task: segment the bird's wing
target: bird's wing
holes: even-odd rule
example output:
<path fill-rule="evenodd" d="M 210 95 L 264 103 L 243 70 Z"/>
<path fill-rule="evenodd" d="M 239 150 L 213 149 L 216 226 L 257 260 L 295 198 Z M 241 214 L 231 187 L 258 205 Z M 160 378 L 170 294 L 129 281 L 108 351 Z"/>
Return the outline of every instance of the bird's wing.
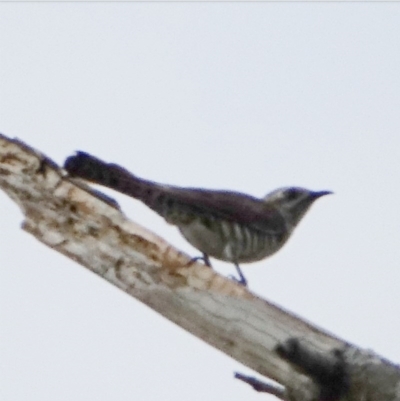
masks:
<path fill-rule="evenodd" d="M 259 231 L 276 234 L 281 234 L 285 228 L 285 223 L 282 216 L 279 211 L 257 198 L 238 192 L 214 190 L 210 190 L 195 188 L 184 188 L 169 186 L 161 186 L 160 190 L 167 197 L 171 198 L 175 203 L 179 203 L 180 207 L 194 211 L 199 214 L 210 215 L 226 220 L 242 224 Z"/>
<path fill-rule="evenodd" d="M 285 222 L 279 211 L 259 199 L 242 193 L 227 191 L 208 190 L 196 188 L 183 188 L 159 184 L 151 181 L 140 179 L 122 167 L 115 164 L 108 164 L 99 159 L 84 152 L 77 152 L 77 154 L 68 158 L 64 166 L 71 176 L 79 177 L 110 188 L 140 200 L 168 220 L 172 212 L 178 210 L 188 214 L 193 213 L 204 216 L 211 215 L 226 220 L 239 223 L 259 231 L 279 235 L 283 234 L 285 227 Z M 179 221 L 179 212 L 177 216 Z"/>

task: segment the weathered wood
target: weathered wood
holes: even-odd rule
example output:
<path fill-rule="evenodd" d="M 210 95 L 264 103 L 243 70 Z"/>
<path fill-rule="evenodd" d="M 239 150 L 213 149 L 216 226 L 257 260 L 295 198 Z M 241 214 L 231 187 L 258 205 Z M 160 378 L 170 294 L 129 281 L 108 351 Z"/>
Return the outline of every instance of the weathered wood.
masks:
<path fill-rule="evenodd" d="M 0 186 L 20 207 L 24 216 L 23 228 L 43 243 L 74 260 L 147 305 L 188 331 L 257 372 L 284 385 L 286 399 L 307 401 L 317 399 L 321 389 L 306 373 L 280 355 L 275 349 L 290 339 L 299 338 L 312 349 L 328 358 L 333 350 L 340 350 L 350 376 L 350 392 L 345 399 L 360 400 L 400 400 L 400 374 L 397 366 L 371 353 L 359 349 L 267 301 L 256 296 L 247 289 L 228 279 L 199 263 L 192 263 L 190 258 L 153 233 L 131 221 L 106 197 L 91 189 L 83 183 L 69 178 L 64 171 L 48 158 L 17 140 L 13 140 L 0 135 Z"/>

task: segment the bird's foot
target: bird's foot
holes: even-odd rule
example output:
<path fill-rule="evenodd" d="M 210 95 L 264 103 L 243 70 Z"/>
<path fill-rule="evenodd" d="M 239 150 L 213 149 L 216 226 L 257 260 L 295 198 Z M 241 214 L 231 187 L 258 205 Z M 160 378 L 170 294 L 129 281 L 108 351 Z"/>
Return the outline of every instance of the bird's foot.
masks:
<path fill-rule="evenodd" d="M 202 260 L 206 266 L 211 267 L 212 267 L 208 256 L 209 255 L 203 254 L 203 256 L 200 256 L 192 258 L 189 263 L 190 264 L 194 263 L 200 260 Z"/>
<path fill-rule="evenodd" d="M 247 280 L 243 277 L 239 278 L 239 279 L 232 275 L 229 275 L 228 278 L 237 283 L 245 287 L 247 287 Z"/>
<path fill-rule="evenodd" d="M 233 280 L 242 285 L 245 287 L 247 287 L 247 281 L 242 272 L 238 264 L 236 262 L 234 265 L 239 275 L 239 279 L 236 278 L 232 276 L 230 276 Z"/>

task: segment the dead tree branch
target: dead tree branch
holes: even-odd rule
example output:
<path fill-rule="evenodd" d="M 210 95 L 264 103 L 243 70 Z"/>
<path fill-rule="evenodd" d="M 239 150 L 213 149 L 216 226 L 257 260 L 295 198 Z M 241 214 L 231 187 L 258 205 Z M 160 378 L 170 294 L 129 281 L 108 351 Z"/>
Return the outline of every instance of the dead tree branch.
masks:
<path fill-rule="evenodd" d="M 70 179 L 63 170 L 48 158 L 19 141 L 0 136 L 0 186 L 19 206 L 24 216 L 23 228 L 41 242 L 84 266 L 201 339 L 264 376 L 277 382 L 285 388 L 279 396 L 287 400 L 316 400 L 320 399 L 373 400 L 387 401 L 400 400 L 400 372 L 397 366 L 372 353 L 355 347 L 265 300 L 259 298 L 243 287 L 199 263 L 192 263 L 189 257 L 173 247 L 161 238 L 126 218 L 113 201 L 91 189 L 82 182 Z"/>

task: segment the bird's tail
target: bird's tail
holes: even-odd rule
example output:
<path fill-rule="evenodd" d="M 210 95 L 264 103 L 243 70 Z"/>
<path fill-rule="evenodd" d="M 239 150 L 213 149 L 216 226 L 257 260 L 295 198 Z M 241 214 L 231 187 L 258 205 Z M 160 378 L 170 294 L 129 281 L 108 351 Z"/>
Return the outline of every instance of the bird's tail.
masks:
<path fill-rule="evenodd" d="M 79 151 L 73 156 L 68 157 L 65 162 L 64 167 L 72 177 L 78 177 L 93 183 L 104 186 L 138 199 L 142 200 L 147 189 L 153 185 L 135 176 L 122 167 L 115 164 L 107 163 L 87 153 Z"/>
<path fill-rule="evenodd" d="M 176 224 L 187 223 L 192 217 L 191 213 L 186 213 L 182 205 L 175 207 L 178 202 L 176 193 L 177 189 L 139 178 L 132 174 L 122 167 L 115 164 L 107 163 L 89 154 L 80 151 L 75 155 L 67 158 L 65 162 L 64 167 L 71 176 L 81 178 L 93 183 L 107 187 L 137 199 L 144 203 L 167 220 L 170 224 Z"/>

